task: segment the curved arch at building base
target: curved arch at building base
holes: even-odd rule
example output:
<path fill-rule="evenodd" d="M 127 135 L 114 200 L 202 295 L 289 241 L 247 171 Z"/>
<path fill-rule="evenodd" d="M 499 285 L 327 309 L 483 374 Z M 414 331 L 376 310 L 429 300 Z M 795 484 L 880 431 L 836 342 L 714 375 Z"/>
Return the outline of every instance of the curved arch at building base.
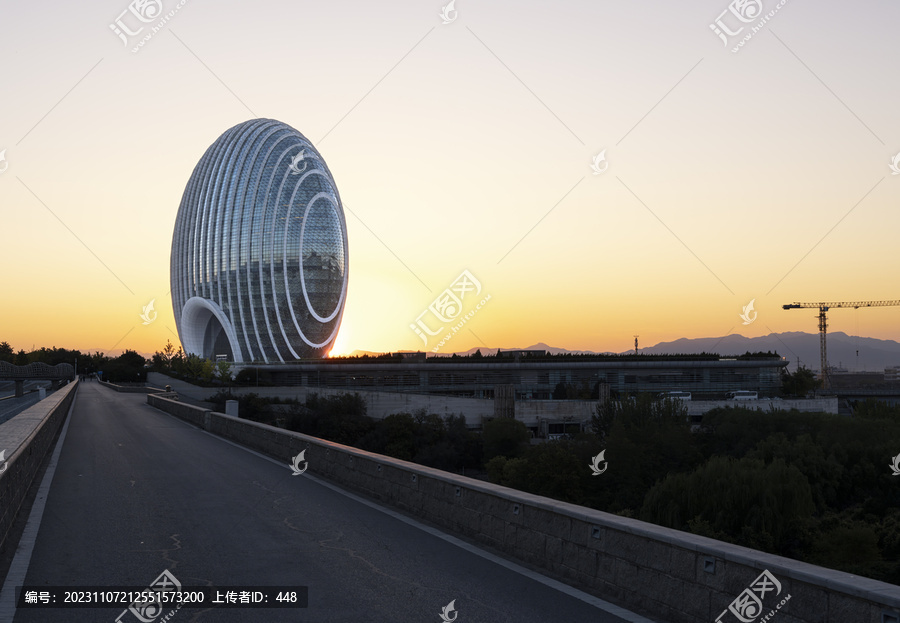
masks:
<path fill-rule="evenodd" d="M 181 336 L 185 352 L 215 361 L 219 355 L 225 355 L 228 361 L 239 363 L 243 361 L 242 354 L 235 330 L 229 319 L 218 304 L 208 299 L 194 296 L 187 300 L 183 308 L 180 321 Z"/>

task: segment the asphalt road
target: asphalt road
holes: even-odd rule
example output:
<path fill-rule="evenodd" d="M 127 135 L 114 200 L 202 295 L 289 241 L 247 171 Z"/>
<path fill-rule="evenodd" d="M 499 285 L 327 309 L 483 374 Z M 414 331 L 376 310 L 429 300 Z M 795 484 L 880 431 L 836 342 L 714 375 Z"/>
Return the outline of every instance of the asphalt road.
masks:
<path fill-rule="evenodd" d="M 577 590 L 561 590 L 472 552 L 476 548 L 451 543 L 427 529 L 306 475 L 293 477 L 289 468 L 206 433 L 146 405 L 144 394 L 119 394 L 97 384 L 81 384 L 55 471 L 48 470 L 52 482 L 26 576 L 26 585 L 132 586 L 145 588 L 167 568 L 184 586 L 287 585 L 308 586 L 309 606 L 304 609 L 234 609 L 183 607 L 170 620 L 189 622 L 442 622 L 441 609 L 454 599 L 458 623 L 545 623 L 549 621 L 608 623 L 641 619 L 619 618 L 579 598 Z M 14 623 L 114 621 L 124 609 L 86 609 L 17 610 Z M 139 621 L 129 613 L 121 621 Z"/>

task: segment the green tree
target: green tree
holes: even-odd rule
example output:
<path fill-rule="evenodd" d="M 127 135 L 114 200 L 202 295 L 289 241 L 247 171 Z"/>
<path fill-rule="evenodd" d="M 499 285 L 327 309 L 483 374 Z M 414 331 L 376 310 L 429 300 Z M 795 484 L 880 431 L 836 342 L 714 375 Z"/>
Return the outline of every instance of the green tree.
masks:
<path fill-rule="evenodd" d="M 493 457 L 485 466 L 490 480 L 495 483 L 563 501 L 608 510 L 608 506 L 603 503 L 601 492 L 606 490 L 610 484 L 604 473 L 603 478 L 593 477 L 590 468 L 591 458 L 601 450 L 600 443 L 594 436 L 586 435 L 577 439 L 547 442 L 529 446 L 521 457 L 511 458 L 500 455 Z"/>
<path fill-rule="evenodd" d="M 173 360 L 176 355 L 176 349 L 169 339 L 161 352 L 157 350 L 151 358 L 151 366 L 154 371 L 165 373 L 171 373 L 173 370 Z"/>
<path fill-rule="evenodd" d="M 456 416 L 451 414 L 444 421 L 446 433 L 444 438 L 434 450 L 435 458 L 429 463 L 427 457 L 423 457 L 423 463 L 442 469 L 454 469 L 479 468 L 482 464 L 483 450 L 481 440 L 478 434 L 468 429 L 465 417 L 461 415 Z"/>
<path fill-rule="evenodd" d="M 169 339 L 166 344 L 162 352 L 163 361 L 166 368 L 170 368 L 172 364 L 172 360 L 176 354 L 176 350 L 174 346 Z"/>
<path fill-rule="evenodd" d="M 714 457 L 690 473 L 671 474 L 648 492 L 640 512 L 640 519 L 682 530 L 701 525 L 717 534 L 727 535 L 727 539 L 756 549 L 781 550 L 791 541 L 798 539 L 805 524 L 811 519 L 814 508 L 811 489 L 808 480 L 797 468 L 777 459 L 768 464 L 760 460 L 747 458 Z"/>
<path fill-rule="evenodd" d="M 195 354 L 191 353 L 185 357 L 182 374 L 191 379 L 200 379 L 203 372 L 204 360 Z"/>
<path fill-rule="evenodd" d="M 4 362 L 14 363 L 15 359 L 15 354 L 11 345 L 8 342 L 4 341 L 0 343 L 0 361 L 6 361 Z"/>
<path fill-rule="evenodd" d="M 175 374 L 184 375 L 186 374 L 186 363 L 187 357 L 181 346 L 179 346 L 177 351 L 173 355 L 170 362 L 170 371 Z"/>
<path fill-rule="evenodd" d="M 227 361 L 218 361 L 215 366 L 216 368 L 216 375 L 218 379 L 224 383 L 230 384 L 232 380 L 231 370 L 232 366 L 232 363 Z"/>
<path fill-rule="evenodd" d="M 857 521 L 848 521 L 830 527 L 820 532 L 813 545 L 809 562 L 830 568 L 841 569 L 850 573 L 866 574 L 869 569 L 881 562 L 882 557 L 878 542 L 878 535 L 871 525 Z"/>
<path fill-rule="evenodd" d="M 373 419 L 366 417 L 367 407 L 365 400 L 358 394 L 345 393 L 333 396 L 320 397 L 316 392 L 307 395 L 306 404 L 302 407 L 292 408 L 288 428 L 301 432 L 348 445 L 355 445 L 369 450 L 369 447 L 361 445 L 376 424 Z"/>
<path fill-rule="evenodd" d="M 483 427 L 484 452 L 485 458 L 489 460 L 495 456 L 501 455 L 509 457 L 516 457 L 521 455 L 531 438 L 531 433 L 523 422 L 510 418 L 495 418 L 484 422 Z"/>
<path fill-rule="evenodd" d="M 687 427 L 687 408 L 681 400 L 667 398 L 663 400 L 655 399 L 650 393 L 643 393 L 636 396 L 631 395 L 626 396 L 621 400 L 612 400 L 597 405 L 596 414 L 592 418 L 592 430 L 603 440 L 608 436 L 614 424 L 618 422 L 626 428 L 643 428 L 648 426 L 671 425 L 682 427 Z"/>
<path fill-rule="evenodd" d="M 415 452 L 415 423 L 410 413 L 392 414 L 381 420 L 374 421 L 370 420 L 370 424 L 361 435 L 353 445 L 365 450 L 411 461 Z"/>
<path fill-rule="evenodd" d="M 528 463 L 527 459 L 521 458 L 511 458 L 501 455 L 497 455 L 489 460 L 485 466 L 490 481 L 494 483 L 528 492 L 529 491 L 528 468 Z"/>
<path fill-rule="evenodd" d="M 864 401 L 857 402 L 854 406 L 854 417 L 862 419 L 873 420 L 892 420 L 896 422 L 900 422 L 900 405 L 890 405 L 883 401 L 872 398 L 868 398 Z"/>
<path fill-rule="evenodd" d="M 611 512 L 632 512 L 640 508 L 646 493 L 652 486 L 667 475 L 695 468 L 704 458 L 697 446 L 695 437 L 690 431 L 686 406 L 679 400 L 658 400 L 646 393 L 635 396 L 626 396 L 620 400 L 611 400 L 597 407 L 597 413 L 592 419 L 593 438 L 601 443 L 595 450 L 603 449 L 610 468 L 602 476 L 603 488 L 588 488 L 590 505 Z"/>
<path fill-rule="evenodd" d="M 15 359 L 13 363 L 19 366 L 27 365 L 29 362 L 28 356 L 24 349 L 20 349 L 16 354 Z"/>
<path fill-rule="evenodd" d="M 142 355 L 132 350 L 127 350 L 118 357 L 107 360 L 101 363 L 103 373 L 103 379 L 113 383 L 133 383 L 146 381 L 146 366 L 147 362 Z"/>
<path fill-rule="evenodd" d="M 200 362 L 199 375 L 198 373 L 199 378 L 207 384 L 211 384 L 216 374 L 216 365 L 209 359 L 202 359 Z"/>
<path fill-rule="evenodd" d="M 809 369 L 800 365 L 794 373 L 786 373 L 786 369 L 782 369 L 782 393 L 789 396 L 804 397 L 810 392 L 821 386 L 821 381 L 815 378 L 814 373 Z"/>

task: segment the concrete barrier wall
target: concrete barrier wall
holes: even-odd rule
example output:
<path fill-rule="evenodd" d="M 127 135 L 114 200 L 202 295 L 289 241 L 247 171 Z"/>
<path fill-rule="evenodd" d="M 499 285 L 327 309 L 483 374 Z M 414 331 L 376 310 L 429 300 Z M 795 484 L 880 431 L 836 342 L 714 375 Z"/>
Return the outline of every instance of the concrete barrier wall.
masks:
<path fill-rule="evenodd" d="M 7 536 L 42 462 L 53 446 L 53 442 L 65 418 L 76 393 L 78 381 L 66 385 L 39 402 L 0 425 L 0 450 L 5 450 L 5 464 L 0 460 L 0 515 L 0 548 L 4 547 Z"/>
<path fill-rule="evenodd" d="M 492 417 L 494 411 L 493 400 L 418 394 L 399 392 L 388 392 L 296 386 L 288 387 L 231 387 L 232 394 L 239 396 L 255 393 L 262 397 L 294 398 L 304 403 L 309 394 L 317 394 L 322 397 L 340 395 L 350 393 L 359 394 L 366 403 L 368 416 L 377 419 L 382 419 L 392 414 L 404 412 L 410 413 L 423 408 L 429 412 L 445 416 L 452 414 L 465 416 L 468 428 L 480 428 L 484 417 Z M 174 390 L 195 400 L 203 401 L 221 389 L 200 387 L 159 373 L 149 372 L 147 381 L 160 386 L 171 385 Z"/>
<path fill-rule="evenodd" d="M 536 427 L 540 420 L 561 420 L 565 418 L 573 418 L 573 421 L 588 421 L 597 413 L 597 401 L 593 400 L 518 400 L 515 406 L 516 419 L 522 421 L 529 427 Z"/>
<path fill-rule="evenodd" d="M 724 407 L 743 408 L 766 411 L 789 411 L 793 409 L 803 412 L 823 412 L 833 414 L 838 414 L 838 400 L 836 396 L 811 399 L 757 400 L 736 401 L 732 400 L 708 401 L 691 401 L 684 403 L 688 410 L 688 415 L 701 415 L 715 408 Z"/>
<path fill-rule="evenodd" d="M 206 430 L 290 464 L 292 457 L 305 449 L 308 471 L 499 551 L 515 559 L 537 566 L 546 574 L 595 595 L 668 623 L 712 623 L 766 568 L 781 583 L 782 591 L 775 600 L 770 593 L 763 603 L 766 612 L 787 595 L 791 597 L 776 615 L 778 623 L 883 623 L 882 613 L 900 616 L 900 587 L 862 578 L 800 562 L 503 487 L 265 425 L 190 406 L 149 394 L 147 403 L 200 426 Z M 721 619 L 723 623 L 739 621 L 729 613 Z"/>
<path fill-rule="evenodd" d="M 411 413 L 421 409 L 444 416 L 451 415 L 464 415 L 468 428 L 481 428 L 484 418 L 494 417 L 494 399 L 483 399 L 399 392 L 377 391 L 299 386 L 283 387 L 233 387 L 232 393 L 239 396 L 254 393 L 264 397 L 294 398 L 304 402 L 308 394 L 316 393 L 322 396 L 335 396 L 348 393 L 358 393 L 367 404 L 367 416 L 381 420 L 391 414 L 405 412 Z M 515 406 L 516 419 L 535 429 L 541 420 L 560 420 L 571 417 L 573 421 L 588 421 L 596 412 L 596 400 L 518 400 Z M 767 400 L 745 401 L 691 401 L 685 403 L 689 415 L 700 415 L 718 407 L 742 407 L 767 411 L 774 409 L 785 410 L 796 409 L 800 411 L 838 413 L 837 398 L 827 398 L 772 401 Z M 148 375 L 148 382 L 160 386 L 170 385 L 177 391 L 195 400 L 204 401 L 220 389 L 201 387 L 151 371 Z"/>
<path fill-rule="evenodd" d="M 161 389 L 153 387 L 139 386 L 130 386 L 118 385 L 103 381 L 99 381 L 99 384 L 103 386 L 114 390 L 118 392 L 129 393 L 154 393 L 162 391 Z"/>
<path fill-rule="evenodd" d="M 421 409 L 446 417 L 451 414 L 464 416 L 468 428 L 481 428 L 484 418 L 494 417 L 494 399 L 484 399 L 399 392 L 377 391 L 296 386 L 284 387 L 235 387 L 231 389 L 232 393 L 239 396 L 255 393 L 263 397 L 293 398 L 304 402 L 309 394 L 317 394 L 323 397 L 352 393 L 359 394 L 367 405 L 367 415 L 375 419 L 382 419 L 390 415 L 403 412 L 412 413 Z M 516 418 L 530 427 L 537 427 L 540 419 L 561 419 L 565 417 L 574 417 L 575 421 L 586 420 L 596 413 L 596 401 L 561 400 L 529 400 L 516 402 Z M 206 388 L 194 385 L 157 373 L 150 372 L 147 381 L 160 386 L 171 385 L 173 389 L 195 400 L 204 400 L 217 392 L 219 388 Z"/>

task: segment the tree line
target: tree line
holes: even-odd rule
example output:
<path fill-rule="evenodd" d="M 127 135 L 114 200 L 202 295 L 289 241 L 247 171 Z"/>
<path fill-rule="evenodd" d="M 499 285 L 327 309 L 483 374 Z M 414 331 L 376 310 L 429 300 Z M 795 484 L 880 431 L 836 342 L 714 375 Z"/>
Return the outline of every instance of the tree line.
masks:
<path fill-rule="evenodd" d="M 8 342 L 4 341 L 0 343 L 0 360 L 19 366 L 23 366 L 33 363 L 43 363 L 54 366 L 65 362 L 75 366 L 79 375 L 101 375 L 102 379 L 115 383 L 123 382 L 142 383 L 146 381 L 146 359 L 134 350 L 127 350 L 117 357 L 109 357 L 100 352 L 84 353 L 80 351 L 54 347 L 44 347 L 27 352 L 23 348 L 16 352 Z"/>

